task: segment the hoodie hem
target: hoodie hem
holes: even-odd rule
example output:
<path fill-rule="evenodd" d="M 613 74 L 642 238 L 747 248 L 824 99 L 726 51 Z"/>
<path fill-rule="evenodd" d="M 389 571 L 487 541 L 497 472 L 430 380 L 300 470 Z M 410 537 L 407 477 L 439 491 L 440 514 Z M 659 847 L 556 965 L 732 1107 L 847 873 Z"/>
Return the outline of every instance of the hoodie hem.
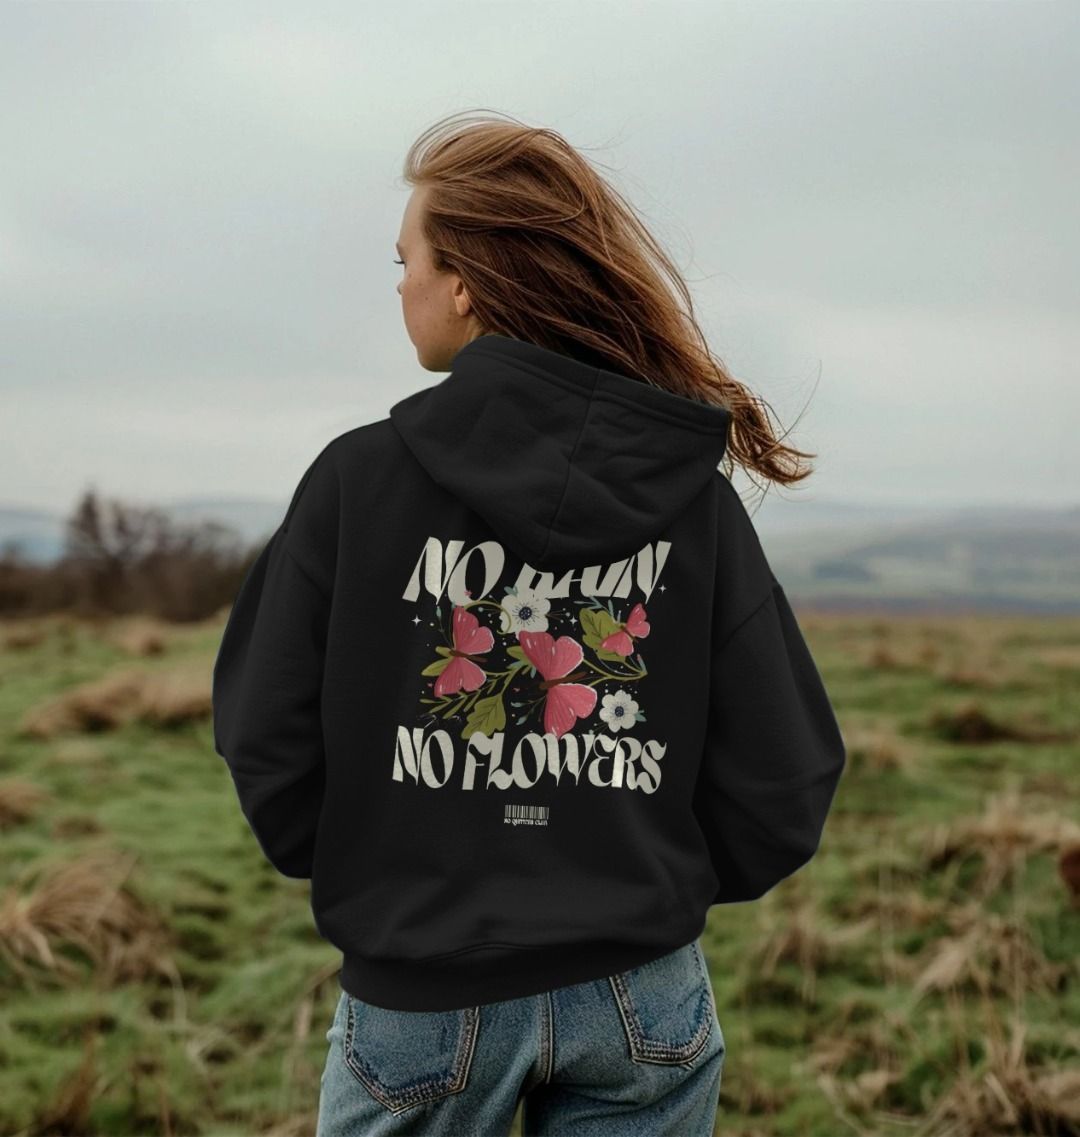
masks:
<path fill-rule="evenodd" d="M 539 994 L 560 987 L 600 979 L 651 962 L 697 939 L 706 924 L 703 916 L 684 926 L 676 935 L 659 944 L 631 944 L 603 941 L 529 948 L 492 944 L 445 956 L 420 960 L 380 959 L 344 952 L 339 981 L 343 991 L 355 998 L 386 1009 L 409 1011 L 439 1011 L 460 1009 Z"/>

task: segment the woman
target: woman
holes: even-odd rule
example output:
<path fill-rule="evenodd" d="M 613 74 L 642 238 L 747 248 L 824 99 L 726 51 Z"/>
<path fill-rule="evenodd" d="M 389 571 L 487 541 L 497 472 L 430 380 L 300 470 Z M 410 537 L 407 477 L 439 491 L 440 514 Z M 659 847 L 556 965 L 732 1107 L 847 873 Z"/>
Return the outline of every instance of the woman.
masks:
<path fill-rule="evenodd" d="M 266 856 L 283 875 L 310 880 L 316 929 L 342 953 L 339 996 L 321 1088 L 318 1135 L 507 1134 L 520 1099 L 526 1134 L 712 1134 L 726 1049 L 700 940 L 710 905 L 758 898 L 814 856 L 846 754 L 820 675 L 721 459 L 785 485 L 806 478 L 805 456 L 776 439 L 758 401 L 709 355 L 679 274 L 616 192 L 557 134 L 496 118 L 439 123 L 412 147 L 405 174 L 412 188 L 398 239 L 404 321 L 422 368 L 449 376 L 394 403 L 387 417 L 333 439 L 305 471 L 279 527 L 249 571 L 230 614 L 214 669 L 215 748 L 228 763 L 244 813 Z"/>

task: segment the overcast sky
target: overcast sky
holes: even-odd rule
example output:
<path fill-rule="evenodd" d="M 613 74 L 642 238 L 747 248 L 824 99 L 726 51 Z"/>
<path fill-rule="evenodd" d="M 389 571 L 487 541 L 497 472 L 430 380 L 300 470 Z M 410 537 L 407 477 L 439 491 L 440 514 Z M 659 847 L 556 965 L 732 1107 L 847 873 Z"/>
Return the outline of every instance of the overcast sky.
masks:
<path fill-rule="evenodd" d="M 399 182 L 406 148 L 433 121 L 455 111 L 488 107 L 556 130 L 607 168 L 685 273 L 712 348 L 738 377 L 767 399 L 797 446 L 818 453 L 816 475 L 786 497 L 870 503 L 1059 505 L 1079 503 L 1080 196 L 1077 109 L 1080 104 L 1080 6 L 1072 3 L 601 3 L 219 3 L 91 2 L 0 6 L 0 415 L 0 503 L 68 511 L 86 488 L 152 505 L 202 495 L 284 499 L 325 442 L 354 426 L 385 417 L 393 401 L 445 377 L 420 369 L 402 323 L 394 247 L 408 190 Z"/>

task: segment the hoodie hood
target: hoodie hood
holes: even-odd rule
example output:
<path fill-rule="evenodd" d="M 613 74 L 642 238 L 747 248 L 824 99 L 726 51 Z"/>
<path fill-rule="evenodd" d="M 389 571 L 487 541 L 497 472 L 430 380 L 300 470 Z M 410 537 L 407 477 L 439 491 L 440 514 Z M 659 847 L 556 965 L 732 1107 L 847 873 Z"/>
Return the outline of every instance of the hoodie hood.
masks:
<path fill-rule="evenodd" d="M 713 477 L 726 448 L 731 412 L 519 339 L 488 333 L 468 342 L 454 357 L 447 378 L 391 406 L 390 420 L 427 474 L 484 519 L 504 543 L 536 569 L 551 570 L 615 560 L 632 555 L 661 534 Z"/>

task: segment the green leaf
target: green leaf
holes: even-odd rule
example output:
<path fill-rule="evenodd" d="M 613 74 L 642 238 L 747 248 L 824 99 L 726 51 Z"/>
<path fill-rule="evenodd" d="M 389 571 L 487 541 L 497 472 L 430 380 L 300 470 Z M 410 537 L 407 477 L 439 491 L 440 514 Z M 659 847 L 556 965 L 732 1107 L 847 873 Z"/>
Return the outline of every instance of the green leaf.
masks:
<path fill-rule="evenodd" d="M 600 644 L 605 638 L 618 630 L 618 625 L 609 612 L 603 609 L 581 609 L 579 616 L 585 644 L 600 654 Z M 621 659 L 617 654 L 605 653 L 603 657 Z"/>
<path fill-rule="evenodd" d="M 506 723 L 505 709 L 501 695 L 495 695 L 476 701 L 469 715 L 461 736 L 465 740 L 475 732 L 489 736 L 505 727 Z"/>

